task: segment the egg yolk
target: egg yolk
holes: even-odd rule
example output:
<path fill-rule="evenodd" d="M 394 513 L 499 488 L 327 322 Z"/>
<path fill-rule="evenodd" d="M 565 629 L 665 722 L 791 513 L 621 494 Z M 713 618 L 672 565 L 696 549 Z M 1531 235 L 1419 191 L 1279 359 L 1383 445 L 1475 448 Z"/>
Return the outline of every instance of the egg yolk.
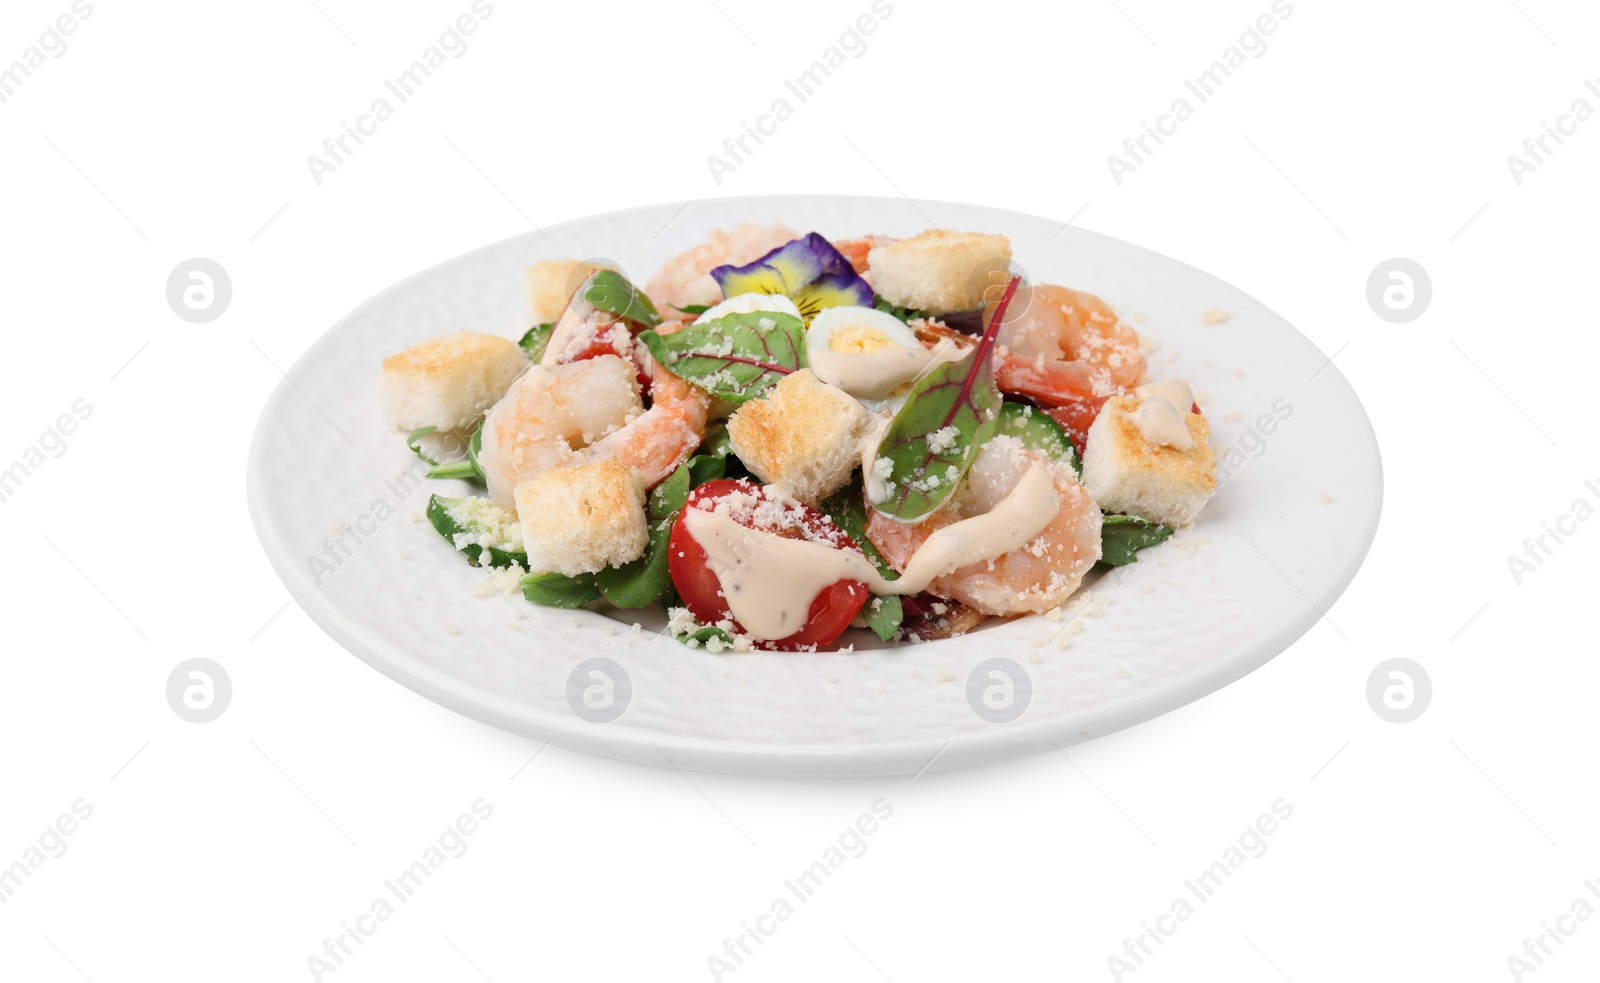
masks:
<path fill-rule="evenodd" d="M 863 328 L 846 328 L 833 332 L 829 338 L 828 347 L 831 351 L 855 354 L 865 354 L 899 346 L 879 332 L 871 329 Z"/>

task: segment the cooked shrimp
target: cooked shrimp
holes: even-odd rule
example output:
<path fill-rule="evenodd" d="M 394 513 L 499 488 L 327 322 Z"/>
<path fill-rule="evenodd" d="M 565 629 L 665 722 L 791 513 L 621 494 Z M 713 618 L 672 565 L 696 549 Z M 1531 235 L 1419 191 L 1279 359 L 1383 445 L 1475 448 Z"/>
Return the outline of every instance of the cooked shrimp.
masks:
<path fill-rule="evenodd" d="M 927 590 L 937 596 L 956 599 L 987 615 L 1006 616 L 1047 611 L 1065 602 L 1080 586 L 1083 577 L 1101 556 L 1101 512 L 1068 465 L 1053 461 L 1013 437 L 1000 434 L 985 444 L 949 502 L 922 522 L 908 526 L 870 508 L 866 531 L 869 540 L 897 570 L 904 570 L 914 553 L 934 531 L 964 518 L 987 513 L 1016 486 L 1032 463 L 1044 464 L 1050 470 L 1059 499 L 1059 511 L 1042 533 L 1022 548 L 987 561 L 971 564 L 934 579 Z"/>
<path fill-rule="evenodd" d="M 898 241 L 892 237 L 880 235 L 869 235 L 856 239 L 835 241 L 832 245 L 849 261 L 856 274 L 866 274 L 870 268 L 869 255 L 871 249 Z"/>
<path fill-rule="evenodd" d="M 703 390 L 667 371 L 652 357 L 645 346 L 640 342 L 635 349 L 635 358 L 648 381 L 652 407 L 619 429 L 586 447 L 579 455 L 580 459 L 590 461 L 613 457 L 629 465 L 639 472 L 647 488 L 653 487 L 672 473 L 704 440 L 711 399 Z M 671 334 L 683 327 L 682 323 L 668 322 L 655 329 L 662 334 Z"/>
<path fill-rule="evenodd" d="M 1045 412 L 1061 425 L 1080 453 L 1085 449 L 1087 431 L 1112 393 L 1096 394 L 1102 387 L 1095 374 L 1078 361 L 1048 361 L 1038 356 L 1030 360 L 1011 353 L 1001 353 L 996 362 L 996 383 L 1003 392 L 1023 396 L 1043 407 Z"/>
<path fill-rule="evenodd" d="M 1116 390 L 1105 391 L 1106 381 L 1083 362 L 1044 358 L 1043 354 L 1028 356 L 1006 349 L 995 352 L 995 382 L 1003 393 L 1023 396 L 1045 408 L 1048 415 L 1057 420 L 1081 453 L 1085 446 L 1087 430 L 1106 401 Z M 963 347 L 972 347 L 978 339 L 933 321 L 912 321 L 918 337 L 929 348 L 947 340 Z"/>
<path fill-rule="evenodd" d="M 583 448 L 616 432 L 644 413 L 633 362 L 615 355 L 604 355 L 568 364 L 530 366 L 486 416 L 478 459 L 494 502 L 503 509 L 514 510 L 514 487 L 549 469 L 571 463 L 577 448 Z"/>
<path fill-rule="evenodd" d="M 1079 362 L 1059 359 L 1047 359 L 1042 355 L 1028 355 L 997 347 L 994 364 L 997 384 L 1002 391 L 1026 396 L 1051 406 L 1063 400 L 1079 400 L 1097 395 L 1096 376 L 1089 367 Z M 911 320 L 911 325 L 919 340 L 929 349 L 947 341 L 964 350 L 978 344 L 978 338 L 946 326 L 938 320 Z"/>
<path fill-rule="evenodd" d="M 627 359 L 633 348 L 633 335 L 627 323 L 605 311 L 596 309 L 586 303 L 580 303 L 575 295 L 557 322 L 547 343 L 540 364 L 548 366 L 583 360 L 602 353 L 612 353 Z"/>
<path fill-rule="evenodd" d="M 632 360 L 608 353 L 564 364 L 531 366 L 486 417 L 479 459 L 492 499 L 505 510 L 514 508 L 514 487 L 552 468 L 615 458 L 637 470 L 648 489 L 667 477 L 703 441 L 710 401 L 708 394 L 662 368 L 639 342 Z M 638 377 L 641 372 L 648 379 L 652 405 L 646 411 L 641 400 Z M 683 328 L 682 323 L 668 321 L 655 330 L 667 335 Z"/>
<path fill-rule="evenodd" d="M 1105 302 L 1090 293 L 1044 284 L 1020 288 L 999 329 L 997 343 L 1014 357 L 1033 360 L 1041 375 L 1054 371 L 1052 363 L 1075 363 L 1083 368 L 1095 390 L 1085 395 L 1104 395 L 1136 385 L 1146 365 L 1136 330 L 1122 321 Z M 1075 384 L 1076 380 L 1058 379 L 1057 384 Z"/>
<path fill-rule="evenodd" d="M 712 269 L 725 264 L 742 265 L 750 263 L 799 236 L 795 231 L 781 224 L 762 226 L 746 223 L 731 232 L 720 230 L 713 232 L 709 241 L 673 257 L 647 285 L 646 293 L 664 317 L 671 317 L 674 309 L 694 305 L 713 305 L 723 299 L 721 288 L 709 274 Z"/>

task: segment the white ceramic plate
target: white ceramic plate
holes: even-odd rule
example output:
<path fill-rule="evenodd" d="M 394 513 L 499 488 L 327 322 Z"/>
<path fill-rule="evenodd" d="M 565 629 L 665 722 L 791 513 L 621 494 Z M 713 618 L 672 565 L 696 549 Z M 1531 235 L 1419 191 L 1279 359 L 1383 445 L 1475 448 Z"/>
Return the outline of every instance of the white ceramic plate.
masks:
<path fill-rule="evenodd" d="M 449 708 L 492 725 L 577 750 L 656 765 L 736 773 L 796 775 L 892 775 L 959 767 L 1066 746 L 1152 718 L 1238 679 L 1282 651 L 1317 621 L 1352 579 L 1375 534 L 1381 506 L 1381 466 L 1375 438 L 1359 400 L 1337 368 L 1291 325 L 1230 285 L 1159 254 L 1048 219 L 977 206 L 883 198 L 794 196 L 729 199 L 641 208 L 576 221 L 502 242 L 418 274 L 376 296 L 330 329 L 296 364 L 265 406 L 253 443 L 248 476 L 249 507 L 267 554 L 295 600 L 340 644 L 386 675 Z M 1153 372 L 1189 377 L 1205 401 L 1224 481 L 1197 525 L 1090 587 L 1092 601 L 1071 624 L 1038 617 L 995 623 L 962 638 L 884 648 L 862 631 L 855 654 L 710 654 L 659 635 L 659 615 L 635 631 L 632 616 L 538 608 L 513 595 L 475 596 L 487 583 L 420 518 L 430 490 L 461 496 L 470 488 L 455 481 L 413 487 L 395 479 L 417 461 L 381 419 L 376 387 L 382 358 L 422 339 L 465 328 L 517 338 L 528 325 L 522 269 L 539 259 L 606 257 L 642 284 L 674 253 L 743 221 L 779 222 L 834 238 L 876 233 L 906 236 L 930 226 L 1005 233 L 1031 279 L 1083 288 L 1104 297 L 1154 341 Z M 974 711 L 984 701 L 1026 710 L 1010 722 L 991 722 Z M 606 681 L 579 665 L 592 657 L 612 660 L 609 710 Z M 1012 682 L 974 669 L 993 658 L 1009 659 Z M 1207 325 L 1207 312 L 1226 312 L 1226 322 Z"/>

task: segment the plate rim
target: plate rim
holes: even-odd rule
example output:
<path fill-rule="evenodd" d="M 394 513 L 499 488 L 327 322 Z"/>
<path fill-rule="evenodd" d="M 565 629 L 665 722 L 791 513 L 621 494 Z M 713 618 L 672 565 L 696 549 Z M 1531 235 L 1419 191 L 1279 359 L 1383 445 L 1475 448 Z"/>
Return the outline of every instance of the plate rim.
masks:
<path fill-rule="evenodd" d="M 339 328 L 384 297 L 415 281 L 539 233 L 524 232 L 469 250 L 404 277 L 370 295 L 327 327 L 295 360 L 262 403 L 246 460 L 246 501 L 256 538 L 290 597 L 326 635 L 369 666 L 421 696 L 458 714 L 518 735 L 617 760 L 680 770 L 772 777 L 886 777 L 956 769 L 1063 748 L 1150 721 L 1226 688 L 1282 654 L 1326 616 L 1364 567 L 1381 524 L 1385 484 L 1381 444 L 1360 395 L 1335 364 L 1328 366 L 1347 388 L 1360 411 L 1373 455 L 1372 487 L 1359 547 L 1343 571 L 1316 592 L 1311 609 L 1285 620 L 1270 636 L 1162 682 L 1157 692 L 1139 688 L 1088 709 L 1072 721 L 1017 721 L 994 729 L 955 734 L 930 754 L 934 738 L 912 738 L 852 744 L 763 743 L 759 745 L 704 736 L 676 735 L 618 722 L 600 727 L 574 717 L 568 726 L 545 726 L 502 710 L 500 700 L 488 701 L 451 686 L 452 677 L 416 663 L 399 660 L 343 619 L 334 603 L 306 585 L 284 540 L 267 521 L 266 500 L 273 490 L 265 463 L 264 437 L 274 416 L 272 410 L 297 389 L 290 375 L 332 341 Z M 1048 217 L 990 205 L 921 198 L 858 195 L 778 194 L 690 199 L 687 203 L 785 202 L 790 203 L 854 201 L 983 209 L 1037 222 Z M 1289 321 L 1236 286 L 1189 263 L 1069 222 L 1069 226 L 1227 285 L 1294 332 L 1319 353 L 1322 349 Z M 539 228 L 545 235 L 571 224 L 601 221 L 628 214 L 672 207 L 679 202 L 657 202 L 586 215 Z"/>

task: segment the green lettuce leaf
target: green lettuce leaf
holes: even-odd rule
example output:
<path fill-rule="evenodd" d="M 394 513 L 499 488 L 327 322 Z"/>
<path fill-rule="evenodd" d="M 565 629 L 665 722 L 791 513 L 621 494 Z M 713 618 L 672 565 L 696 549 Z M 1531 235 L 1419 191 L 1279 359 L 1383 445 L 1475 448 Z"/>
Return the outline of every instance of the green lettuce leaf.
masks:
<path fill-rule="evenodd" d="M 866 536 L 866 513 L 860 478 L 856 477 L 847 485 L 824 502 L 822 508 L 835 524 L 857 543 L 882 576 L 889 580 L 898 579 L 899 575 Z M 903 619 L 903 609 L 898 594 L 869 599 L 862 609 L 862 616 L 872 630 L 884 641 L 892 640 L 900 629 Z"/>
<path fill-rule="evenodd" d="M 900 631 L 904 617 L 901 599 L 897 594 L 870 598 L 862 609 L 862 615 L 869 628 L 875 632 L 881 640 L 888 641 L 893 640 Z"/>
<path fill-rule="evenodd" d="M 555 573 L 525 575 L 520 581 L 525 599 L 538 605 L 566 608 L 577 608 L 601 598 L 601 594 L 591 573 L 573 577 Z"/>
<path fill-rule="evenodd" d="M 914 319 L 925 319 L 929 316 L 926 312 L 916 309 L 897 306 L 886 300 L 882 295 L 876 297 L 875 309 L 888 313 L 900 320 L 904 323 Z"/>
<path fill-rule="evenodd" d="M 1101 562 L 1111 566 L 1120 566 L 1135 562 L 1137 551 L 1163 542 L 1174 534 L 1174 529 L 1138 517 L 1115 514 L 1108 514 L 1103 517 L 1102 530 L 1102 553 Z"/>
<path fill-rule="evenodd" d="M 648 296 L 619 273 L 609 269 L 599 269 L 589 277 L 583 293 L 583 299 L 597 309 L 605 311 L 617 317 L 648 328 L 660 325 L 663 321 Z"/>
<path fill-rule="evenodd" d="M 701 626 L 695 631 L 677 635 L 678 641 L 686 643 L 693 641 L 702 645 L 715 637 L 731 649 L 735 643 L 732 637 L 728 632 L 714 626 Z"/>
<path fill-rule="evenodd" d="M 422 460 L 431 465 L 438 466 L 439 462 L 423 452 L 420 445 L 420 441 L 437 430 L 435 426 L 426 426 L 412 432 L 407 439 L 407 446 Z"/>
<path fill-rule="evenodd" d="M 455 549 L 457 533 L 482 531 L 476 528 L 468 529 L 457 523 L 450 513 L 450 509 L 462 501 L 432 494 L 425 513 L 431 525 Z M 469 544 L 459 550 L 473 566 L 509 567 L 514 564 L 525 568 L 528 562 L 525 551 L 508 549 L 492 545 L 486 548 L 476 544 Z"/>
<path fill-rule="evenodd" d="M 482 425 L 469 437 L 467 453 L 463 458 L 441 464 L 434 462 L 436 466 L 429 471 L 428 477 L 439 479 L 451 478 L 487 483 L 478 458 L 481 451 L 482 433 Z"/>
<path fill-rule="evenodd" d="M 645 553 L 637 559 L 621 566 L 607 567 L 595 575 L 595 584 L 608 602 L 619 608 L 634 609 L 649 607 L 658 602 L 672 586 L 668 565 L 669 555 L 668 543 L 673 525 L 689 494 L 691 478 L 691 462 L 685 462 L 651 491 L 648 504 L 649 538 Z"/>
<path fill-rule="evenodd" d="M 609 602 L 619 608 L 637 609 L 652 606 L 668 596 L 672 591 L 668 545 L 672 528 L 693 487 L 723 477 L 727 450 L 727 436 L 724 428 L 719 449 L 710 437 L 697 454 L 683 463 L 651 492 L 648 503 L 649 539 L 645 554 L 636 560 L 618 567 L 608 567 L 595 575 L 596 584 Z"/>
<path fill-rule="evenodd" d="M 735 649 L 735 641 L 732 634 L 714 625 L 706 625 L 690 617 L 690 620 L 696 626 L 690 630 L 682 632 L 674 632 L 674 637 L 679 641 L 693 647 L 702 646 L 715 639 L 723 644 L 722 651 L 730 651 Z M 667 604 L 669 618 L 677 604 Z"/>
<path fill-rule="evenodd" d="M 851 482 L 821 503 L 821 510 L 831 518 L 834 524 L 849 536 L 860 546 L 867 557 L 885 578 L 891 580 L 898 579 L 899 574 L 873 545 L 866 535 L 867 515 L 859 476 L 854 476 Z"/>
<path fill-rule="evenodd" d="M 727 460 L 726 456 L 704 455 L 696 455 L 687 462 L 690 478 L 690 487 L 697 487 L 710 481 L 721 479 L 726 475 L 726 468 Z"/>
<path fill-rule="evenodd" d="M 667 370 L 718 397 L 740 403 L 757 397 L 782 377 L 805 366 L 804 326 L 799 318 L 780 312 L 761 311 L 728 315 L 701 325 L 694 325 L 665 336 L 649 330 L 639 335 L 655 359 Z"/>
<path fill-rule="evenodd" d="M 555 323 L 546 322 L 531 327 L 519 341 L 519 345 L 531 362 L 538 363 L 542 357 L 555 328 Z"/>
<path fill-rule="evenodd" d="M 718 423 L 709 427 L 705 438 L 694 456 L 689 459 L 691 489 L 709 481 L 720 479 L 727 476 L 727 468 L 731 453 L 731 440 L 725 425 Z"/>
<path fill-rule="evenodd" d="M 481 449 L 482 429 L 481 424 L 468 440 L 467 454 L 459 459 L 441 463 L 424 452 L 420 445 L 421 440 L 437 431 L 436 427 L 430 426 L 421 428 L 411 433 L 407 439 L 407 446 L 421 459 L 432 466 L 427 475 L 428 478 L 473 480 L 483 483 L 485 478 L 478 462 L 478 454 Z"/>

